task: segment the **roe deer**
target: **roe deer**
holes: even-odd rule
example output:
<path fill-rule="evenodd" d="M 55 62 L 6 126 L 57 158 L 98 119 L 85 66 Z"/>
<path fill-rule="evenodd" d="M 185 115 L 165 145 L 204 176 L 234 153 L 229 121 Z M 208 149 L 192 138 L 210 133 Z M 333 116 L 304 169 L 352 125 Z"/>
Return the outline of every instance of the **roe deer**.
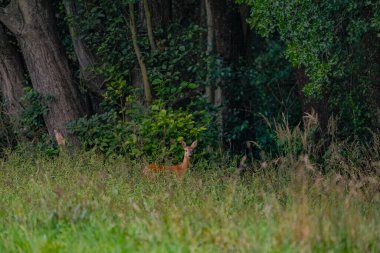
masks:
<path fill-rule="evenodd" d="M 187 146 L 185 142 L 181 142 L 185 152 L 184 155 L 183 162 L 180 164 L 168 166 L 163 165 L 159 165 L 155 163 L 147 165 L 144 169 L 143 172 L 144 175 L 148 175 L 150 172 L 154 172 L 167 171 L 174 172 L 177 177 L 182 178 L 188 169 L 190 165 L 190 158 L 194 149 L 195 149 L 197 145 L 197 141 L 195 141 L 190 145 L 192 146 Z"/>

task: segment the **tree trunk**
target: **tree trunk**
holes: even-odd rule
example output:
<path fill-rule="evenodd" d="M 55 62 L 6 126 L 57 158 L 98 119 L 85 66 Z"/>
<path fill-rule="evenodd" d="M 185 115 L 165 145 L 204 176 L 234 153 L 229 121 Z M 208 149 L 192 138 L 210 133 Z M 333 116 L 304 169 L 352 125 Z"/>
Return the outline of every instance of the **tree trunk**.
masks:
<path fill-rule="evenodd" d="M 73 137 L 68 135 L 66 126 L 69 122 L 77 119 L 85 114 L 86 110 L 80 93 L 78 87 L 74 84 L 73 77 L 73 73 L 69 66 L 67 57 L 57 36 L 54 13 L 49 0 L 12 0 L 8 6 L 0 9 L 0 20 L 15 34 L 18 39 L 25 62 L 30 75 L 33 87 L 44 99 L 48 107 L 48 111 L 44 118 L 45 123 L 50 135 L 54 137 L 54 130 L 58 131 L 64 136 L 68 136 L 70 141 L 76 141 Z"/>
<path fill-rule="evenodd" d="M 138 64 L 136 64 L 131 71 L 131 80 L 130 80 L 133 87 L 135 87 L 137 90 L 137 98 L 139 102 L 143 103 L 145 99 L 144 98 L 144 90 L 143 81 L 141 73 L 141 71 Z"/>
<path fill-rule="evenodd" d="M 235 62 L 243 55 L 244 49 L 244 40 L 240 15 L 233 0 L 208 0 L 210 6 L 215 40 L 215 50 L 218 55 L 222 57 L 223 61 L 220 63 L 222 68 Z M 215 84 L 216 87 L 214 93 L 214 105 L 219 107 L 219 113 L 217 119 L 218 124 L 221 129 L 221 136 L 223 136 L 224 122 L 224 114 L 226 110 L 224 103 L 224 92 L 222 88 L 226 81 L 225 77 L 219 77 Z M 220 148 L 224 147 L 221 143 Z"/>
<path fill-rule="evenodd" d="M 73 22 L 69 22 L 68 26 L 73 43 L 74 48 L 79 64 L 82 78 L 83 78 L 89 90 L 97 95 L 101 95 L 103 91 L 102 90 L 103 80 L 99 76 L 94 73 L 93 69 L 96 64 L 96 58 L 91 51 L 87 46 L 83 40 L 81 34 L 80 36 L 79 31 Z M 76 3 L 72 0 L 70 1 L 64 1 L 65 10 L 68 17 L 73 17 L 77 15 L 77 10 Z"/>
<path fill-rule="evenodd" d="M 213 21 L 212 12 L 210 4 L 210 0 L 204 0 L 205 4 L 206 15 L 207 33 L 207 43 L 206 54 L 208 58 L 211 54 L 214 48 L 214 32 Z M 208 73 L 206 83 L 207 81 L 206 92 L 206 96 L 208 100 L 208 102 L 213 104 L 214 102 L 213 86 L 211 82 L 210 73 L 211 70 L 210 63 L 208 63 Z"/>
<path fill-rule="evenodd" d="M 0 23 L 0 90 L 2 94 L 6 107 L 7 112 L 11 119 L 12 123 L 17 127 L 19 119 L 21 109 L 22 109 L 20 100 L 23 94 L 24 69 L 21 56 L 14 45 L 10 43 L 10 39 L 2 25 Z"/>
<path fill-rule="evenodd" d="M 104 89 L 103 85 L 104 81 L 98 74 L 94 73 L 94 68 L 97 62 L 96 58 L 89 48 L 85 43 L 81 35 L 74 22 L 69 22 L 68 25 L 70 33 L 73 43 L 74 50 L 76 54 L 78 61 L 80 69 L 81 78 L 84 84 L 90 92 L 90 99 L 93 111 L 100 111 L 99 106 Z M 63 1 L 67 16 L 72 18 L 77 15 L 77 6 L 74 0 L 68 1 Z"/>
<path fill-rule="evenodd" d="M 172 9 L 172 0 L 150 0 L 150 7 L 151 5 L 153 23 L 158 25 L 157 26 L 165 29 L 171 24 L 173 16 Z"/>
<path fill-rule="evenodd" d="M 146 23 L 148 35 L 148 37 L 150 44 L 151 50 L 155 51 L 156 50 L 156 46 L 154 38 L 152 23 L 151 17 L 151 13 L 149 7 L 148 0 L 143 0 L 144 10 L 146 19 Z"/>
<path fill-rule="evenodd" d="M 252 31 L 249 26 L 247 20 L 250 16 L 250 7 L 245 4 L 243 4 L 239 6 L 239 12 L 241 17 L 241 21 L 242 29 L 244 40 L 244 58 L 249 64 L 252 60 L 252 48 L 251 44 L 252 40 Z"/>
<path fill-rule="evenodd" d="M 214 28 L 215 32 L 216 51 L 224 58 L 225 62 L 230 63 L 237 60 L 241 56 L 244 51 L 244 41 L 242 28 L 240 15 L 234 4 L 232 0 L 209 0 L 211 8 L 212 15 Z"/>
<path fill-rule="evenodd" d="M 138 44 L 136 26 L 135 22 L 134 7 L 132 3 L 130 3 L 129 6 L 129 20 L 124 16 L 125 20 L 128 24 L 131 32 L 132 37 L 132 41 L 134 49 L 139 65 L 140 68 L 143 81 L 144 89 L 145 100 L 148 105 L 150 105 L 152 101 L 152 95 L 150 83 L 149 83 L 147 70 L 142 56 L 140 48 Z"/>

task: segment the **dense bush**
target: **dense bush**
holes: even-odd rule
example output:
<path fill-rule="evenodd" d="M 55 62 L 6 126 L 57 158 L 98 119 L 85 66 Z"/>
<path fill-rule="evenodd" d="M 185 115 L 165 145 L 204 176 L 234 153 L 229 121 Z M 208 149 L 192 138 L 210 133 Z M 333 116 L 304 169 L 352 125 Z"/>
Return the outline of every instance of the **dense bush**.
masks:
<path fill-rule="evenodd" d="M 288 118 L 289 123 L 292 127 L 296 126 L 300 120 L 302 112 L 292 67 L 285 58 L 283 45 L 277 41 L 275 37 L 266 39 L 256 38 L 255 45 L 252 45 L 255 58 L 250 62 L 242 61 L 232 66 L 231 76 L 225 84 L 225 116 L 225 134 L 224 138 L 227 142 L 232 143 L 235 149 L 240 150 L 244 141 L 254 140 L 267 150 L 274 149 L 274 134 L 273 130 L 269 128 L 264 118 L 280 120 L 284 112 Z"/>
<path fill-rule="evenodd" d="M 338 115 L 341 119 L 340 134 L 347 136 L 353 135 L 360 136 L 369 136 L 366 127 L 375 128 L 379 126 L 378 110 L 379 106 L 376 97 L 379 91 L 378 83 L 380 70 L 379 54 L 380 50 L 379 27 L 379 1 L 358 1 L 354 0 L 346 1 L 298 1 L 240 0 L 250 5 L 252 11 L 249 20 L 251 27 L 257 30 L 261 35 L 266 36 L 273 34 L 279 34 L 281 40 L 285 42 L 287 59 L 296 67 L 304 69 L 309 79 L 303 88 L 306 95 L 320 99 L 326 105 L 327 111 L 322 113 Z"/>
<path fill-rule="evenodd" d="M 112 110 L 102 114 L 80 119 L 72 123 L 69 127 L 71 131 L 77 135 L 84 146 L 88 148 L 94 148 L 102 152 L 107 156 L 118 155 L 128 155 L 133 158 L 145 156 L 155 159 L 170 154 L 177 160 L 183 156 L 183 150 L 180 144 L 183 141 L 191 142 L 195 140 L 202 140 L 202 142 L 207 141 L 207 127 L 211 124 L 210 120 L 207 116 L 206 112 L 200 111 L 193 113 L 185 111 L 167 108 L 163 102 L 157 100 L 149 109 L 137 104 L 135 101 L 130 102 L 122 112 L 122 116 L 117 112 Z M 203 142 L 202 146 L 206 146 Z"/>
<path fill-rule="evenodd" d="M 24 95 L 21 99 L 24 106 L 21 112 L 21 121 L 20 123 L 22 126 L 20 133 L 22 137 L 24 137 L 33 141 L 37 141 L 46 130 L 44 124 L 43 117 L 48 111 L 46 104 L 46 99 L 42 98 L 37 92 L 30 87 L 24 88 Z"/>
<path fill-rule="evenodd" d="M 6 113 L 5 106 L 1 101 L 0 104 L 0 153 L 0 157 L 2 154 L 4 149 L 8 148 L 12 148 L 15 144 L 16 143 L 15 134 L 10 123 L 11 123 L 9 118 L 7 114 Z"/>

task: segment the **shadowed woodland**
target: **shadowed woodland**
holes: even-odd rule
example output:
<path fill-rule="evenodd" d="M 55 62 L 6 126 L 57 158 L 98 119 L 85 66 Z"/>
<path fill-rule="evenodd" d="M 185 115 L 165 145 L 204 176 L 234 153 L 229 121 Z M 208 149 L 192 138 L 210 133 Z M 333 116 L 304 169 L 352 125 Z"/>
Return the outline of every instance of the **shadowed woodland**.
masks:
<path fill-rule="evenodd" d="M 231 0 L 0 0 L 0 218 L 0 252 L 328 252 L 379 252 L 380 162 L 380 0 L 357 1 Z M 173 170 L 179 178 L 160 170 Z M 149 170 L 159 173 L 147 177 Z"/>

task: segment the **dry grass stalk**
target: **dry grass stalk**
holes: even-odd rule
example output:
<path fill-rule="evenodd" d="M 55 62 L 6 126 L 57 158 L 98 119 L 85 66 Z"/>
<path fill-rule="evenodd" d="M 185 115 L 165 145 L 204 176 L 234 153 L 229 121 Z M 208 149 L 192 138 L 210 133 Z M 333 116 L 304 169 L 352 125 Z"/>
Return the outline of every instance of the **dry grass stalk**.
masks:
<path fill-rule="evenodd" d="M 54 129 L 54 132 L 57 143 L 60 147 L 62 147 L 66 146 L 66 140 L 63 136 L 58 130 Z"/>

